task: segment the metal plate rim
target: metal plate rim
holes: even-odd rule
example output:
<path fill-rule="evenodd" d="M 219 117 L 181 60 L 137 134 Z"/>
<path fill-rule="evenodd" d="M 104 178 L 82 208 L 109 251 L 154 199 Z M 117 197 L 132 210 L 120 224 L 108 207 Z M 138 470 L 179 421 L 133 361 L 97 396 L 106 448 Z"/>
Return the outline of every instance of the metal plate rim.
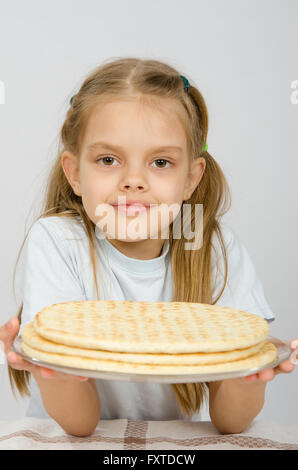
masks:
<path fill-rule="evenodd" d="M 88 369 L 80 369 L 64 366 L 55 365 L 29 357 L 21 351 L 22 337 L 18 335 L 15 339 L 11 348 L 16 353 L 32 364 L 44 367 L 66 373 L 98 379 L 133 382 L 162 383 L 182 383 L 205 382 L 223 380 L 231 378 L 243 377 L 245 376 L 254 374 L 265 368 L 274 368 L 282 362 L 290 357 L 292 351 L 289 344 L 285 342 L 276 345 L 278 352 L 278 359 L 274 362 L 258 368 L 222 373 L 200 374 L 171 375 L 149 374 L 133 374 L 116 372 L 100 371 Z M 274 342 L 274 338 L 279 342 L 282 340 L 269 336 L 266 340 Z"/>

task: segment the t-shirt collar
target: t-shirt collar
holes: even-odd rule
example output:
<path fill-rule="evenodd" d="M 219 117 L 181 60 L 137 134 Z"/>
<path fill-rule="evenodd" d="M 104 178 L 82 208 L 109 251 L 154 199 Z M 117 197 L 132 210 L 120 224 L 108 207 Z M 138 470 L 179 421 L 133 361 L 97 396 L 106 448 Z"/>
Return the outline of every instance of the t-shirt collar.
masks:
<path fill-rule="evenodd" d="M 95 234 L 99 244 L 101 248 L 108 256 L 110 263 L 114 263 L 126 270 L 138 273 L 150 273 L 158 271 L 164 268 L 165 262 L 166 257 L 169 252 L 169 240 L 165 239 L 163 246 L 162 251 L 159 257 L 151 259 L 146 260 L 142 260 L 126 256 L 115 247 L 112 244 L 107 238 L 103 236 L 101 232 L 97 226 L 95 226 Z"/>

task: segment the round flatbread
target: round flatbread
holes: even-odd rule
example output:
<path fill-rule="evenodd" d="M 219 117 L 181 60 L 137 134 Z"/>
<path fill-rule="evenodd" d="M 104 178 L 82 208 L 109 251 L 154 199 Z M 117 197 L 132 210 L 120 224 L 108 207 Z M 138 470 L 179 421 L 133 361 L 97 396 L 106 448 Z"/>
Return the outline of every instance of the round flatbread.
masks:
<path fill-rule="evenodd" d="M 261 316 L 235 309 L 214 305 L 184 302 L 149 302 L 101 300 L 99 301 L 76 301 L 56 304 L 46 307 L 36 314 L 34 321 L 34 327 L 38 334 L 51 341 L 68 346 L 117 352 L 140 353 L 164 353 L 169 354 L 203 352 L 221 352 L 247 348 L 258 344 L 267 339 L 269 331 L 269 327 L 267 323 Z"/>
<path fill-rule="evenodd" d="M 179 365 L 196 364 L 208 364 L 226 362 L 242 359 L 250 356 L 256 353 L 264 345 L 264 341 L 248 348 L 229 351 L 210 353 L 186 353 L 182 354 L 148 353 L 131 353 L 115 352 L 100 350 L 73 347 L 53 342 L 44 338 L 37 333 L 34 328 L 34 323 L 30 322 L 23 327 L 21 335 L 25 343 L 29 346 L 40 351 L 69 355 L 98 359 L 111 360 L 123 362 L 150 364 L 175 364 Z"/>
<path fill-rule="evenodd" d="M 133 363 L 98 359 L 60 354 L 51 353 L 35 349 L 23 342 L 21 347 L 25 354 L 34 359 L 40 360 L 50 364 L 75 368 L 102 371 L 136 374 L 157 374 L 164 375 L 197 374 L 222 373 L 245 370 L 262 367 L 275 361 L 278 356 L 276 347 L 271 342 L 266 342 L 257 353 L 244 359 L 217 364 L 193 365 L 166 365 Z"/>

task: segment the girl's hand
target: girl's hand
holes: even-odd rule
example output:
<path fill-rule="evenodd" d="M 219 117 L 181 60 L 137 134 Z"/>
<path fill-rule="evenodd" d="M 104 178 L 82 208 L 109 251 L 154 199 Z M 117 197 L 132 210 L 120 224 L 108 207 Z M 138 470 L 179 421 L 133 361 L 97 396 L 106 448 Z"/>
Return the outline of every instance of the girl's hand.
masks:
<path fill-rule="evenodd" d="M 256 374 L 250 375 L 242 378 L 248 383 L 251 383 L 257 380 L 261 380 L 265 382 L 271 381 L 275 376 L 281 373 L 289 373 L 294 371 L 296 364 L 298 360 L 298 352 L 293 352 L 298 349 L 298 337 L 290 341 L 292 352 L 290 358 L 282 362 L 274 368 L 267 368 L 262 370 Z M 271 342 L 276 345 L 283 344 L 280 340 L 275 339 L 270 341 Z"/>
<path fill-rule="evenodd" d="M 0 341 L 3 344 L 4 352 L 6 355 L 8 364 L 14 369 L 19 370 L 26 370 L 30 372 L 38 375 L 43 378 L 69 378 L 76 379 L 80 381 L 84 381 L 88 380 L 88 377 L 75 376 L 70 374 L 66 374 L 61 372 L 58 372 L 52 369 L 31 364 L 31 363 L 25 360 L 20 356 L 12 351 L 11 352 L 11 347 L 14 340 L 18 333 L 19 329 L 19 322 L 16 317 L 12 317 L 9 322 L 0 327 Z"/>

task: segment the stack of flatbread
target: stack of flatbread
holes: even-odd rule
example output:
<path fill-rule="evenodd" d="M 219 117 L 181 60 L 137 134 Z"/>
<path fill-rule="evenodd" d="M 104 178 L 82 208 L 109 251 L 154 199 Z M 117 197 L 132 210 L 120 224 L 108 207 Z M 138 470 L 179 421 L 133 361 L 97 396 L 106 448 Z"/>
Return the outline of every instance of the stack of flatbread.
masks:
<path fill-rule="evenodd" d="M 188 374 L 221 373 L 262 367 L 278 359 L 277 348 L 268 341 L 269 327 L 267 321 L 258 315 L 240 310 L 209 304 L 181 302 L 116 301 L 106 300 L 97 301 L 76 301 L 54 304 L 44 308 L 36 314 L 34 320 L 24 326 L 21 334 L 23 352 L 30 357 L 55 365 L 102 371 L 139 374 Z"/>

